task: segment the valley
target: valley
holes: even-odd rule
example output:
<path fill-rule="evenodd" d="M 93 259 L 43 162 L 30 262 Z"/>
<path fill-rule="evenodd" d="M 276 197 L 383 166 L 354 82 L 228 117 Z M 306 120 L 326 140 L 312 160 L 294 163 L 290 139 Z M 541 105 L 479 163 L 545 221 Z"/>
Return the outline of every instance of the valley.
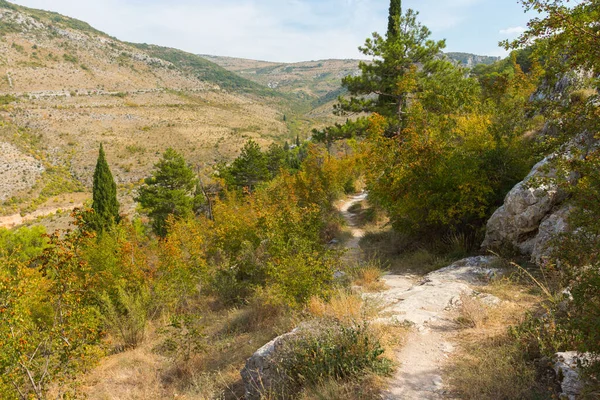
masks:
<path fill-rule="evenodd" d="M 467 2 L 405 8 L 401 0 L 376 5 L 368 2 L 209 2 L 79 2 L 73 12 L 105 27 L 107 34 L 81 20 L 0 0 L 0 398 L 8 400 L 86 399 L 145 400 L 496 400 L 595 399 L 600 394 L 600 134 L 600 69 L 598 7 L 592 0 L 514 0 L 533 18 L 526 22 L 513 6 Z M 360 31 L 378 25 L 360 48 L 361 60 L 345 49 Z M 293 63 L 202 54 L 222 47 L 225 54 L 293 60 L 326 58 Z M 507 57 L 445 51 L 457 45 Z M 149 37 L 161 44 L 133 43 Z M 35 7 L 37 0 L 14 0 Z M 58 0 L 48 7 L 65 10 Z M 110 36 L 111 29 L 130 41 Z"/>

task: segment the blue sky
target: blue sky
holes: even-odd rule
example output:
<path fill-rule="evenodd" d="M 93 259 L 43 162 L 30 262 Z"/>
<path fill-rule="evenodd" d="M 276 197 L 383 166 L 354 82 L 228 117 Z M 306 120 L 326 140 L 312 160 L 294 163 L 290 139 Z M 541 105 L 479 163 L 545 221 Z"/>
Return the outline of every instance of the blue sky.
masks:
<path fill-rule="evenodd" d="M 157 44 L 177 48 L 195 53 L 240 57 L 273 61 L 287 62 L 333 58 L 361 58 L 357 48 L 374 30 L 385 34 L 389 0 L 13 0 L 17 4 L 54 11 L 86 21 L 96 28 L 122 40 Z M 460 51 L 486 55 L 506 55 L 505 51 L 496 45 L 500 40 L 516 37 L 530 19 L 516 0 L 403 0 L 403 8 L 412 8 L 420 12 L 420 21 L 432 30 L 434 39 L 447 39 L 447 51 Z"/>

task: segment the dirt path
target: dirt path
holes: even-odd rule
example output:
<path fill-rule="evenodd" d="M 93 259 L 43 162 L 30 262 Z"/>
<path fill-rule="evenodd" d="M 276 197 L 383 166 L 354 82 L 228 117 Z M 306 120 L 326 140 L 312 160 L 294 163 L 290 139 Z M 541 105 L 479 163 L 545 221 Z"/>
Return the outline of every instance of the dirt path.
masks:
<path fill-rule="evenodd" d="M 41 217 L 46 217 L 55 214 L 60 211 L 61 212 L 71 211 L 77 208 L 82 207 L 82 204 L 73 204 L 73 205 L 58 207 L 47 207 L 41 208 L 31 213 L 24 216 L 17 214 L 6 216 L 0 217 L 0 228 L 4 228 L 11 229 L 25 224 L 28 222 L 34 221 Z"/>
<path fill-rule="evenodd" d="M 339 209 L 347 224 L 350 228 L 350 230 L 352 237 L 345 243 L 345 247 L 349 249 L 353 253 L 360 250 L 359 242 L 365 233 L 362 229 L 358 228 L 355 223 L 353 214 L 348 211 L 352 206 L 363 201 L 367 199 L 367 193 L 363 191 L 363 193 L 350 197 L 342 203 L 339 207 Z"/>
<path fill-rule="evenodd" d="M 380 321 L 392 323 L 408 323 L 413 326 L 404 346 L 397 351 L 396 355 L 399 366 L 394 377 L 390 380 L 388 390 L 384 393 L 383 400 L 425 400 L 446 398 L 442 370 L 445 361 L 454 350 L 452 338 L 457 326 L 454 321 L 456 316 L 455 307 L 459 302 L 461 294 L 473 295 L 472 285 L 480 284 L 495 271 L 488 266 L 493 262 L 493 257 L 472 257 L 458 262 L 422 277 L 407 275 L 390 274 L 382 277 L 388 288 L 382 292 L 363 295 L 380 303 L 383 309 L 380 315 Z M 360 256 L 359 240 L 365 233 L 355 225 L 352 214 L 347 211 L 353 205 L 366 199 L 366 194 L 350 197 L 339 207 L 352 232 L 352 237 L 345 245 L 356 258 Z"/>

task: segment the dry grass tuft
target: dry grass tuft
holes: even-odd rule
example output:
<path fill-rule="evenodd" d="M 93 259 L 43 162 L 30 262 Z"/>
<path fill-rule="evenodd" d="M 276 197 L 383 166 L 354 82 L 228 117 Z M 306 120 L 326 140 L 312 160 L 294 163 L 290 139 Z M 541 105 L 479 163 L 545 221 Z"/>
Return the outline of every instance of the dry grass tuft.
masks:
<path fill-rule="evenodd" d="M 172 393 L 163 385 L 160 373 L 160 366 L 165 362 L 163 358 L 151 352 L 146 346 L 105 358 L 98 367 L 87 376 L 82 389 L 88 399 L 95 400 L 108 400 L 161 399 L 172 397 Z"/>
<path fill-rule="evenodd" d="M 359 321 L 363 319 L 369 311 L 365 304 L 364 300 L 358 295 L 347 290 L 339 289 L 331 296 L 331 298 L 327 301 L 317 297 L 312 297 L 309 301 L 306 310 L 311 316 L 324 319 L 334 319 L 343 322 Z"/>
<path fill-rule="evenodd" d="M 318 385 L 319 386 L 306 388 L 299 396 L 298 400 L 337 400 L 341 399 L 348 400 L 377 400 L 381 399 L 381 390 L 384 388 L 385 380 L 374 375 L 368 375 L 357 380 L 351 381 L 343 381 L 329 380 Z"/>
<path fill-rule="evenodd" d="M 483 328 L 485 322 L 489 316 L 489 308 L 477 298 L 463 292 L 460 296 L 459 317 L 456 319 L 460 326 L 471 328 Z"/>
<path fill-rule="evenodd" d="M 524 353 L 517 344 L 506 335 L 491 337 L 484 341 L 472 343 L 464 347 L 462 352 L 454 358 L 454 361 L 447 371 L 451 386 L 457 397 L 462 399 L 493 400 L 499 399 L 512 400 L 537 399 L 548 398 L 543 395 L 544 390 L 537 380 L 536 368 L 525 358 Z"/>
<path fill-rule="evenodd" d="M 377 266 L 372 263 L 370 263 L 365 266 L 359 269 L 356 274 L 357 276 L 353 283 L 356 285 L 361 286 L 362 289 L 367 292 L 376 292 L 384 290 L 386 287 L 385 283 L 381 279 L 384 273 L 381 268 Z"/>
<path fill-rule="evenodd" d="M 526 358 L 526 352 L 507 334 L 507 326 L 519 324 L 525 317 L 526 313 L 542 300 L 533 293 L 532 288 L 514 283 L 507 279 L 494 282 L 482 289 L 504 301 L 498 305 L 491 307 L 484 304 L 478 299 L 465 294 L 461 296 L 462 304 L 459 308 L 459 315 L 457 319 L 462 328 L 457 337 L 460 349 L 450 360 L 446 368 L 446 373 L 453 395 L 462 399 L 492 400 L 499 399 L 513 400 L 550 398 L 542 384 L 538 380 L 537 370 L 532 361 Z"/>

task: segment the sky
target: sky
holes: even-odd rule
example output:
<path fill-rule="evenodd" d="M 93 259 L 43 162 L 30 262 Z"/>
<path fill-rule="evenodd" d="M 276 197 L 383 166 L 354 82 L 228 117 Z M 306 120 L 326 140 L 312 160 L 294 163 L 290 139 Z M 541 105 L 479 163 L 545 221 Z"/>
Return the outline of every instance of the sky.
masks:
<path fill-rule="evenodd" d="M 20 5 L 48 10 L 85 21 L 97 29 L 124 41 L 154 44 L 176 48 L 194 53 L 236 57 L 282 62 L 292 62 L 336 58 L 343 59 L 364 58 L 357 49 L 372 32 L 386 33 L 389 0 L 8 0 Z M 446 51 L 457 51 L 485 55 L 503 56 L 507 53 L 497 45 L 499 41 L 518 37 L 532 15 L 526 15 L 518 0 L 403 0 L 403 6 L 420 12 L 419 20 L 432 31 L 432 39 L 446 39 Z"/>

